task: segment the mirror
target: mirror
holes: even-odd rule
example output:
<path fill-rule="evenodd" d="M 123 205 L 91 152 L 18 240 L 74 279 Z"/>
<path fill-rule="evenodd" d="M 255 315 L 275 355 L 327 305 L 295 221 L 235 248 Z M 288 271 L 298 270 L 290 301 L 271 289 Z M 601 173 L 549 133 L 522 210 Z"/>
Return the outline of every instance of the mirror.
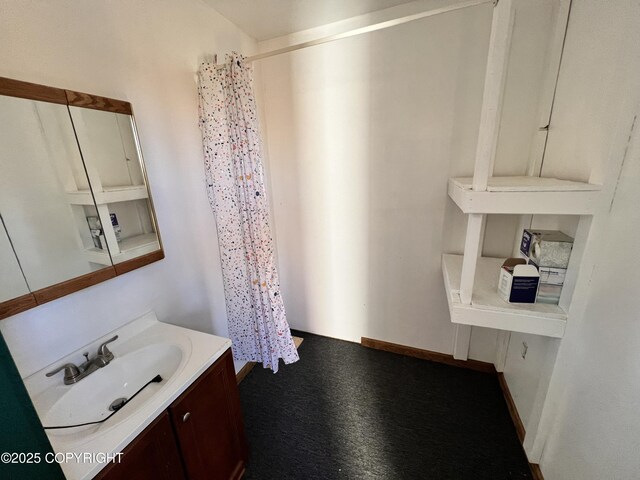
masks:
<path fill-rule="evenodd" d="M 87 186 L 88 184 L 66 106 L 51 103 L 1 96 L 0 101 L 0 156 L 2 160 L 2 174 L 0 178 L 0 207 L 5 227 L 30 290 L 35 291 L 103 268 L 111 263 L 94 263 L 85 253 L 86 241 L 89 231 L 86 224 L 86 217 L 98 214 L 93 203 L 84 206 L 70 205 L 66 193 L 73 178 Z"/>
<path fill-rule="evenodd" d="M 137 134 L 130 104 L 117 100 L 0 78 L 0 228 L 0 319 L 164 258 Z"/>
<path fill-rule="evenodd" d="M 160 248 L 139 150 L 136 140 L 137 137 L 132 115 L 71 106 L 69 108 L 91 186 L 98 212 L 98 220 L 102 227 L 103 234 L 114 264 L 118 264 L 144 254 L 155 251 Z"/>
<path fill-rule="evenodd" d="M 0 216 L 0 302 L 4 302 L 15 298 L 24 296 L 29 294 L 29 288 L 23 275 L 9 239 L 2 217 Z"/>

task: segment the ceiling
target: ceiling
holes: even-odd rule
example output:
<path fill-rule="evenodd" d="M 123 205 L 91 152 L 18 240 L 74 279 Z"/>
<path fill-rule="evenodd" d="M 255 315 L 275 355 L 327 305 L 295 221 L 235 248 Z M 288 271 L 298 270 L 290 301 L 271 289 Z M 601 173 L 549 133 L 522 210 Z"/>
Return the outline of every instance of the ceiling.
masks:
<path fill-rule="evenodd" d="M 411 2 L 413 0 L 203 0 L 245 32 L 260 41 L 269 39 L 311 28 L 398 5 Z"/>

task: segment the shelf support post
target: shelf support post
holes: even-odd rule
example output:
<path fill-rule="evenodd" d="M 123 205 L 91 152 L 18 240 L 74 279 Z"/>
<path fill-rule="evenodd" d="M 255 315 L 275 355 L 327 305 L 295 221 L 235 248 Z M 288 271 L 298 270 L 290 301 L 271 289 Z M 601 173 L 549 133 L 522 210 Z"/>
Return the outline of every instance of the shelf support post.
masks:
<path fill-rule="evenodd" d="M 471 304 L 473 287 L 477 263 L 478 259 L 481 254 L 483 243 L 484 233 L 486 222 L 486 215 L 480 214 L 468 214 L 468 220 L 460 285 L 460 299 L 463 304 Z M 454 337 L 454 341 L 453 354 L 455 359 L 466 360 L 468 356 L 471 334 L 471 326 L 467 325 L 457 325 Z"/>
<path fill-rule="evenodd" d="M 486 191 L 489 177 L 492 175 L 499 130 L 505 81 L 513 27 L 514 14 L 511 0 L 497 0 L 494 9 L 491 30 L 478 138 L 472 187 L 474 191 Z M 484 214 L 470 214 L 468 220 L 460 287 L 460 296 L 462 304 L 471 304 L 472 294 L 476 268 L 478 258 L 481 254 L 486 218 Z M 454 358 L 467 360 L 472 327 L 457 325 L 454 337 Z"/>
<path fill-rule="evenodd" d="M 119 254 L 120 252 L 119 244 L 118 244 L 114 229 L 112 225 L 108 205 L 104 204 L 101 204 L 96 206 L 99 219 L 103 228 L 103 232 L 108 248 L 108 252 L 113 256 Z"/>
<path fill-rule="evenodd" d="M 468 218 L 463 261 L 460 285 L 460 293 L 461 303 L 469 305 L 471 303 L 473 287 L 477 262 L 481 253 L 486 222 L 486 215 L 482 214 L 469 214 Z"/>
<path fill-rule="evenodd" d="M 488 54 L 479 131 L 477 144 L 473 183 L 473 191 L 486 191 L 488 179 L 493 174 L 493 167 L 498 138 L 504 89 L 506 80 L 507 66 L 511 43 L 514 17 L 512 5 L 512 0 L 499 0 L 494 8 Z"/>
<path fill-rule="evenodd" d="M 481 115 L 472 188 L 476 191 L 486 191 L 488 179 L 493 174 L 493 166 L 498 136 L 503 96 L 514 16 L 512 5 L 512 0 L 499 0 L 494 10 L 492 22 Z M 468 220 L 462 272 L 460 297 L 463 304 L 470 304 L 477 260 L 481 254 L 486 216 L 481 214 L 470 214 Z"/>
<path fill-rule="evenodd" d="M 454 338 L 453 351 L 453 355 L 454 359 L 459 360 L 467 360 L 468 356 L 472 329 L 473 328 L 469 325 L 458 324 L 454 327 L 456 328 Z"/>
<path fill-rule="evenodd" d="M 504 330 L 499 330 L 497 335 L 496 346 L 496 358 L 494 364 L 497 372 L 504 372 L 506 364 L 508 349 L 511 337 L 511 332 Z"/>

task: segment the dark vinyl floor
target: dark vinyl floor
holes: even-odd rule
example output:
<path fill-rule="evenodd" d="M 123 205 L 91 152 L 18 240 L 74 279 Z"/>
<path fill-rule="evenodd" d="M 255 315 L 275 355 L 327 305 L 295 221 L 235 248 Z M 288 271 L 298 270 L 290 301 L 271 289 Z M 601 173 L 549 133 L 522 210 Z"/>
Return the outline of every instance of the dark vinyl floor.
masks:
<path fill-rule="evenodd" d="M 300 360 L 296 364 L 281 366 L 278 375 L 257 365 L 239 385 L 250 454 L 245 480 L 362 479 L 531 479 L 531 474 L 496 378 L 491 375 L 366 348 L 356 344 L 299 332 L 294 332 L 305 339 L 299 350 Z"/>

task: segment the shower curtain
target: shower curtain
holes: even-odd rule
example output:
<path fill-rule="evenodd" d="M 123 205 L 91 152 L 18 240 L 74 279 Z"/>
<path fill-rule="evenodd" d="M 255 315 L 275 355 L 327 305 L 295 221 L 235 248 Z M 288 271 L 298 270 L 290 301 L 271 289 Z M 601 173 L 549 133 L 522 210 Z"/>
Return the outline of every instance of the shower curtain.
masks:
<path fill-rule="evenodd" d="M 297 361 L 299 357 L 288 326 L 275 263 L 273 240 L 269 222 L 269 206 L 265 190 L 258 116 L 252 85 L 252 69 L 239 54 L 232 53 L 223 66 L 203 62 L 199 72 L 199 114 L 203 141 L 206 185 L 209 201 L 215 214 L 222 266 L 229 331 L 233 344 L 233 354 L 235 359 L 262 363 L 264 367 L 277 372 L 280 358 L 287 364 Z"/>

